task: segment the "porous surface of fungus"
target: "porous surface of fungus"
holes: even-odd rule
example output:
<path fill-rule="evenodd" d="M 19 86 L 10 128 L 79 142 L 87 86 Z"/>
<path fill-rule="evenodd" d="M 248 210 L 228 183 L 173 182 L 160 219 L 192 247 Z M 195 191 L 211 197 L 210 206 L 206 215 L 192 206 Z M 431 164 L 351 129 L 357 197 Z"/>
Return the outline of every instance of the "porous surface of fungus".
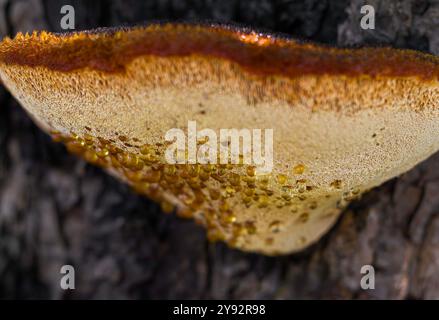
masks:
<path fill-rule="evenodd" d="M 175 209 L 178 215 L 194 219 L 207 228 L 209 239 L 225 241 L 236 248 L 273 255 L 298 251 L 319 239 L 335 221 L 344 206 L 367 190 L 406 171 L 439 149 L 439 107 L 439 58 L 425 54 L 384 48 L 347 50 L 319 46 L 235 28 L 179 24 L 163 24 L 129 29 L 107 30 L 59 35 L 42 32 L 4 40 L 0 45 L 0 76 L 6 86 L 40 126 L 57 140 L 65 143 L 70 151 L 107 170 L 128 183 L 137 191 L 160 202 L 165 212 Z M 274 167 L 271 174 L 258 175 L 254 167 L 245 164 L 171 165 L 164 158 L 165 144 L 164 135 L 170 128 L 186 128 L 188 121 L 196 121 L 198 127 L 218 130 L 223 128 L 274 129 Z"/>

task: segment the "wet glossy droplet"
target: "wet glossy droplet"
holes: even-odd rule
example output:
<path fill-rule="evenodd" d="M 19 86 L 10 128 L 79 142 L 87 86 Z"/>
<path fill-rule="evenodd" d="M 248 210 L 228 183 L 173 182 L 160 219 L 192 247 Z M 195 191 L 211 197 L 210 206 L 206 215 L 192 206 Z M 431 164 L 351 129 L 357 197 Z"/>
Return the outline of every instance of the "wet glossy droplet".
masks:
<path fill-rule="evenodd" d="M 296 165 L 293 169 L 293 173 L 296 174 L 303 174 L 306 168 L 305 165 L 301 164 Z"/>

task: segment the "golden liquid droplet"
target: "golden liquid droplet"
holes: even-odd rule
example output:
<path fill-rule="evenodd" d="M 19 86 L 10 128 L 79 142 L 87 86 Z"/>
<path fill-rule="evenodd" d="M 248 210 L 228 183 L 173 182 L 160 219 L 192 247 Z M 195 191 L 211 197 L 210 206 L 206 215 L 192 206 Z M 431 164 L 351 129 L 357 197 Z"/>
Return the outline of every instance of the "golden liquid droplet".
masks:
<path fill-rule="evenodd" d="M 213 229 L 209 229 L 207 235 L 208 240 L 211 242 L 223 241 L 224 240 L 224 236 L 219 230 Z"/>
<path fill-rule="evenodd" d="M 219 209 L 221 212 L 225 212 L 229 210 L 230 208 L 227 202 L 224 201 L 220 204 Z"/>
<path fill-rule="evenodd" d="M 258 200 L 258 204 L 260 208 L 264 208 L 268 206 L 269 200 L 269 198 L 267 196 L 263 195 L 261 195 Z"/>
<path fill-rule="evenodd" d="M 303 174 L 304 170 L 305 172 L 306 167 L 303 164 L 300 164 L 296 165 L 293 169 L 293 173 L 296 174 Z"/>
<path fill-rule="evenodd" d="M 160 205 L 161 205 L 161 208 L 164 213 L 172 213 L 174 209 L 174 205 L 171 203 L 167 201 L 162 201 Z"/>
<path fill-rule="evenodd" d="M 192 177 L 197 177 L 200 171 L 200 166 L 196 164 L 194 165 L 190 165 L 189 167 L 188 174 Z"/>
<path fill-rule="evenodd" d="M 238 174 L 234 173 L 230 173 L 229 176 L 229 180 L 231 185 L 234 186 L 238 186 L 240 183 L 240 176 Z"/>
<path fill-rule="evenodd" d="M 233 187 L 229 186 L 228 185 L 225 189 L 226 193 L 230 195 L 230 194 L 234 194 L 236 191 Z"/>
<path fill-rule="evenodd" d="M 160 181 L 161 176 L 161 172 L 159 171 L 153 170 L 149 170 L 143 174 L 143 180 L 151 183 L 155 183 Z"/>
<path fill-rule="evenodd" d="M 105 148 L 102 148 L 97 151 L 97 155 L 101 158 L 104 158 L 109 155 L 109 150 Z"/>
<path fill-rule="evenodd" d="M 203 171 L 199 174 L 199 178 L 203 181 L 205 181 L 209 180 L 210 177 L 209 173 L 208 173 L 204 171 Z"/>
<path fill-rule="evenodd" d="M 164 173 L 165 175 L 174 176 L 176 173 L 176 167 L 172 165 L 169 165 L 164 167 Z"/>
<path fill-rule="evenodd" d="M 206 172 L 206 173 L 210 173 L 216 170 L 216 167 L 212 164 L 206 164 L 208 165 L 203 165 L 202 168 L 202 170 Z"/>
<path fill-rule="evenodd" d="M 244 196 L 242 200 L 243 200 L 244 204 L 246 204 L 246 205 L 250 203 L 252 200 L 252 198 L 248 196 Z"/>
<path fill-rule="evenodd" d="M 255 176 L 256 169 L 254 168 L 256 167 L 250 166 L 248 167 L 247 167 L 246 171 L 248 176 L 252 176 L 251 177 Z"/>
<path fill-rule="evenodd" d="M 282 174 L 279 174 L 277 177 L 278 183 L 282 185 L 284 185 L 287 181 L 287 176 Z"/>
<path fill-rule="evenodd" d="M 219 191 L 220 190 L 214 189 L 210 189 L 209 192 L 210 198 L 213 200 L 217 200 L 219 199 L 221 195 Z"/>
<path fill-rule="evenodd" d="M 221 176 L 225 175 L 226 171 L 226 169 L 222 167 L 220 167 L 219 169 L 218 167 L 217 173 L 220 177 Z"/>
<path fill-rule="evenodd" d="M 191 209 L 187 208 L 182 208 L 178 210 L 177 211 L 177 215 L 182 218 L 188 218 L 186 219 L 193 218 L 193 211 Z"/>
<path fill-rule="evenodd" d="M 154 152 L 154 150 L 152 146 L 148 145 L 143 145 L 140 149 L 141 154 L 146 155 L 155 153 Z"/>
<path fill-rule="evenodd" d="M 87 162 L 95 163 L 98 159 L 98 157 L 96 153 L 90 150 L 87 150 L 84 155 L 85 160 L 89 161 Z"/>
<path fill-rule="evenodd" d="M 256 228 L 256 227 L 253 222 L 250 222 L 250 221 L 246 223 L 245 228 L 247 232 L 249 235 L 253 235 L 256 234 L 257 229 Z"/>
<path fill-rule="evenodd" d="M 236 218 L 237 219 L 235 215 L 231 214 L 226 214 L 221 217 L 221 221 L 225 224 L 230 224 L 236 222 Z"/>

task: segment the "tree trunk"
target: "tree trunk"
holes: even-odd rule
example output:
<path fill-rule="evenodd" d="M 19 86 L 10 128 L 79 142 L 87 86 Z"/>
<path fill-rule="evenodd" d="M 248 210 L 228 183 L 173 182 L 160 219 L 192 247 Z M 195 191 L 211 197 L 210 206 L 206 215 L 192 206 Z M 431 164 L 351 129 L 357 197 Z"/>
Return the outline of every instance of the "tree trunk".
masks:
<path fill-rule="evenodd" d="M 157 205 L 133 193 L 124 185 L 97 169 L 68 154 L 62 146 L 54 143 L 36 127 L 14 99 L 0 86 L 0 298 L 144 298 L 292 299 L 311 298 L 406 299 L 439 298 L 439 155 L 434 156 L 404 175 L 370 192 L 347 209 L 331 232 L 315 245 L 300 254 L 273 258 L 231 250 L 223 244 L 208 244 L 203 230 L 192 222 L 161 213 Z M 238 22 L 311 40 L 336 45 L 383 44 L 439 53 L 439 2 L 424 0 L 369 0 L 376 10 L 376 30 L 360 29 L 360 8 L 365 2 L 360 0 L 319 0 L 301 1 L 235 0 L 207 1 L 197 0 L 103 1 L 70 1 L 76 12 L 77 30 L 159 19 L 208 19 Z M 0 0 L 0 36 L 13 35 L 19 31 L 45 30 L 60 31 L 61 6 L 69 2 L 46 0 Z M 76 289 L 64 291 L 60 287 L 60 266 L 72 264 L 76 271 Z M 375 269 L 375 290 L 363 290 L 360 285 L 362 265 L 372 265 Z"/>

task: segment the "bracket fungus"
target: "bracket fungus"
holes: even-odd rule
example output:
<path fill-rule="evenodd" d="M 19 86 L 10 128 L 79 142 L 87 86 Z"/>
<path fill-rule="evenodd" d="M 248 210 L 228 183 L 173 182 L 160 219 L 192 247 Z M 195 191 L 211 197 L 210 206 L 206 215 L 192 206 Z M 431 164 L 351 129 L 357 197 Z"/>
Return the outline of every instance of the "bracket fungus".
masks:
<path fill-rule="evenodd" d="M 4 39 L 0 44 L 0 75 L 3 83 L 42 129 L 67 145 L 68 150 L 105 169 L 129 184 L 137 191 L 161 203 L 165 212 L 175 209 L 179 216 L 192 218 L 208 229 L 208 239 L 224 241 L 236 248 L 273 255 L 299 251 L 317 240 L 331 227 L 346 204 L 366 191 L 408 170 L 439 149 L 439 57 L 412 51 L 383 48 L 342 49 L 297 42 L 293 40 L 242 28 L 217 25 L 159 24 L 125 29 L 110 29 L 64 34 L 37 32 Z M 199 128 L 226 128 L 273 129 L 274 164 L 270 174 L 260 174 L 252 164 L 169 164 L 164 157 L 166 146 L 164 136 L 170 128 L 186 128 L 188 121 L 196 121 Z"/>

